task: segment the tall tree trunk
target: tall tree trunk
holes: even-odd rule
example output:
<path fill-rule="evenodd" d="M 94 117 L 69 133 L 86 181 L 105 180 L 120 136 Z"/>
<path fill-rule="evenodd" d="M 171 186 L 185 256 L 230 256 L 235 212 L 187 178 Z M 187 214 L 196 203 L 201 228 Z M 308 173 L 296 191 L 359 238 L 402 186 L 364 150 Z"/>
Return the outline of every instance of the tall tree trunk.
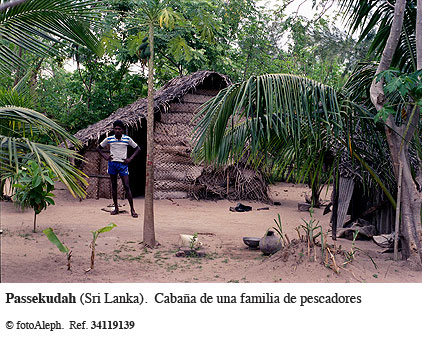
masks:
<path fill-rule="evenodd" d="M 155 236 L 153 203 L 154 175 L 153 155 L 154 149 L 154 88 L 153 84 L 154 74 L 154 30 L 153 23 L 149 22 L 149 37 L 150 55 L 148 63 L 148 95 L 147 118 L 147 144 L 146 167 L 145 199 L 144 210 L 144 216 L 143 239 L 144 244 L 149 247 L 154 247 L 156 243 Z"/>
<path fill-rule="evenodd" d="M 410 255 L 410 241 L 413 239 L 417 247 L 420 259 L 422 264 L 422 253 L 419 234 L 421 230 L 420 211 L 421 203 L 420 194 L 413 179 L 409 158 L 409 144 L 415 133 L 419 120 L 419 110 L 416 110 L 413 118 L 410 118 L 411 108 L 408 108 L 408 115 L 407 120 L 411 122 L 406 133 L 407 124 L 397 125 L 394 119 L 394 115 L 389 115 L 386 121 L 386 125 L 385 129 L 390 152 L 393 163 L 394 173 L 398 181 L 400 163 L 403 167 L 402 198 L 402 228 L 401 232 L 402 246 L 402 258 L 407 259 Z M 390 68 L 392 59 L 397 47 L 402 29 L 406 0 L 397 0 L 394 6 L 394 16 L 390 33 L 377 70 L 377 74 Z M 383 89 L 384 82 L 381 78 L 380 82 L 373 81 L 370 92 L 372 102 L 378 111 L 381 109 L 386 101 Z M 418 0 L 417 15 L 417 55 L 418 69 L 422 68 L 422 61 L 420 48 L 421 42 L 421 29 L 420 25 L 422 9 L 422 1 Z"/>

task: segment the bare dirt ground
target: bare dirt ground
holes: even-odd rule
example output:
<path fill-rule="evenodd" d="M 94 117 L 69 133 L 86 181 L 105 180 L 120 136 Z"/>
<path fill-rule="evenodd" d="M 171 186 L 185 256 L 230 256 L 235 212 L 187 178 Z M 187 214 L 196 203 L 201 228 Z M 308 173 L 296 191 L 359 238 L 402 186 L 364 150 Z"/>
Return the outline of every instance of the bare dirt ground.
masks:
<path fill-rule="evenodd" d="M 271 257 L 265 256 L 258 250 L 251 250 L 243 244 L 242 236 L 262 237 L 268 228 L 275 225 L 273 220 L 279 212 L 283 223 L 283 231 L 292 239 L 298 238 L 295 228 L 310 218 L 309 213 L 298 211 L 297 204 L 304 201 L 305 193 L 309 191 L 305 186 L 281 183 L 271 187 L 271 196 L 282 205 L 268 205 L 257 202 L 241 202 L 254 208 L 249 212 L 230 212 L 229 208 L 235 206 L 237 202 L 224 201 L 162 200 L 155 201 L 155 224 L 157 241 L 161 244 L 155 249 L 144 248 L 141 242 L 142 234 L 144 199 L 135 199 L 135 207 L 140 216 L 137 220 L 127 214 L 113 216 L 102 210 L 112 202 L 105 199 L 80 201 L 74 198 L 64 189 L 56 189 L 56 203 L 38 216 L 36 233 L 32 232 L 33 212 L 29 210 L 23 212 L 10 202 L 1 202 L 1 219 L 3 233 L 1 239 L 1 282 L 8 282 L 232 282 L 236 283 L 283 282 L 422 282 L 422 272 L 418 271 L 415 260 L 394 262 L 391 254 L 381 253 L 385 250 L 370 241 L 355 241 L 355 259 L 340 269 L 338 274 L 322 263 L 320 257 L 315 261 L 309 261 L 306 243 L 301 243 Z M 175 257 L 179 248 L 179 235 L 197 233 L 206 257 Z M 68 272 L 65 258 L 41 231 L 51 226 L 62 242 L 72 250 L 72 270 Z M 106 225 L 111 222 L 117 224 L 116 228 L 99 236 L 96 248 L 95 268 L 89 272 L 84 271 L 89 268 L 91 251 L 89 246 L 92 236 L 90 232 Z M 319 220 L 325 231 L 329 230 L 329 214 L 323 216 L 323 209 L 315 209 L 314 218 Z M 351 251 L 352 241 L 339 239 L 334 243 L 345 253 Z M 344 261 L 340 254 L 336 254 L 337 265 L 341 266 Z M 123 209 L 128 210 L 127 202 L 122 201 Z M 269 210 L 256 210 L 266 206 Z M 328 242 L 331 246 L 334 242 L 329 238 Z"/>

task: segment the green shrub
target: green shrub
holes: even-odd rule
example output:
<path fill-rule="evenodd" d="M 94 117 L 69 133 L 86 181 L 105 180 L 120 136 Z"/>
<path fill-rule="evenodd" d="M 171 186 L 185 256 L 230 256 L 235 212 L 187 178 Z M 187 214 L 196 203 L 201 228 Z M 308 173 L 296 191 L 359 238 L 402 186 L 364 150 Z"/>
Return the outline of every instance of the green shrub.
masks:
<path fill-rule="evenodd" d="M 54 181 L 57 179 L 49 167 L 41 165 L 34 161 L 30 160 L 25 163 L 14 177 L 13 180 L 14 184 L 13 185 L 15 191 L 13 196 L 15 204 L 19 205 L 22 209 L 30 207 L 34 210 L 34 226 L 33 231 L 36 232 L 36 218 L 39 213 L 44 210 L 50 205 L 56 204 L 52 198 L 56 196 L 50 191 L 54 190 Z"/>

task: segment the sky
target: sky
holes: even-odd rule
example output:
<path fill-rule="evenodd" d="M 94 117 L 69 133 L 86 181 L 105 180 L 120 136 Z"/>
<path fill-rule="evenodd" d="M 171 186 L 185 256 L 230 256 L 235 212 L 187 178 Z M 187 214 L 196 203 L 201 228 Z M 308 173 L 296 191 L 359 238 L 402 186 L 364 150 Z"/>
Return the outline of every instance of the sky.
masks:
<path fill-rule="evenodd" d="M 286 8 L 286 14 L 295 14 L 306 17 L 310 19 L 314 16 L 322 11 L 322 7 L 312 8 L 313 0 L 291 0 L 290 4 Z M 284 2 L 281 0 L 259 0 L 258 3 L 270 8 L 273 8 L 281 5 Z M 334 15 L 338 8 L 335 0 L 331 0 L 328 4 L 327 9 L 325 13 L 327 15 Z M 343 22 L 339 19 L 334 24 L 340 29 L 346 31 L 345 27 Z"/>
<path fill-rule="evenodd" d="M 286 7 L 287 13 L 292 14 L 297 12 L 300 15 L 310 18 L 321 9 L 312 8 L 313 0 L 292 0 L 290 4 Z M 284 2 L 281 0 L 261 0 L 257 2 L 270 7 L 275 7 L 280 5 Z M 331 14 L 338 8 L 334 3 L 326 13 Z"/>

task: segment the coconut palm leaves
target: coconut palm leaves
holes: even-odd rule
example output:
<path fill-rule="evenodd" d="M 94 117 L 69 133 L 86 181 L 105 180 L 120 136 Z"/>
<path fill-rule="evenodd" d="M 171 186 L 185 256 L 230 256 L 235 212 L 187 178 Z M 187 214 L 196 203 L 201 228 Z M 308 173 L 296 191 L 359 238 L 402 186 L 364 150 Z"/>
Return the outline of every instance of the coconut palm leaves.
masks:
<path fill-rule="evenodd" d="M 53 0 L 29 0 L 23 3 L 0 12 L 0 73 L 11 73 L 17 66 L 28 68 L 24 60 L 17 52 L 17 48 L 33 53 L 41 57 L 48 55 L 58 55 L 58 51 L 52 44 L 65 41 L 85 46 L 97 53 L 101 53 L 101 45 L 89 28 L 89 24 L 98 19 L 99 11 L 97 1 Z"/>
<path fill-rule="evenodd" d="M 79 146 L 79 141 L 54 122 L 45 116 L 35 111 L 25 108 L 12 106 L 14 107 L 0 107 L 0 147 L 1 181 L 6 177 L 11 177 L 23 163 L 30 159 L 48 166 L 53 172 L 68 188 L 71 193 L 75 196 L 84 197 L 85 193 L 80 184 L 86 184 L 85 175 L 71 165 L 70 159 L 83 159 L 76 152 L 65 147 L 57 146 L 62 142 L 67 141 L 75 147 Z M 40 140 L 48 140 L 50 144 L 41 143 Z"/>
<path fill-rule="evenodd" d="M 316 144 L 321 144 L 323 137 L 329 134 L 335 135 L 341 124 L 340 111 L 336 93 L 332 88 L 311 80 L 297 76 L 282 74 L 271 74 L 273 75 L 254 76 L 244 82 L 232 85 L 223 90 L 214 98 L 205 104 L 198 112 L 198 124 L 195 130 L 195 144 L 194 153 L 198 160 L 203 160 L 207 162 L 216 161 L 220 165 L 232 159 L 238 159 L 246 144 L 254 156 L 258 154 L 263 150 L 278 146 L 271 143 L 275 135 L 282 142 L 291 144 L 296 152 L 306 142 L 310 139 Z"/>
<path fill-rule="evenodd" d="M 10 6 L 0 12 L 0 74 L 9 74 L 21 69 L 30 71 L 29 67 L 23 58 L 25 53 L 31 53 L 42 57 L 49 54 L 59 55 L 55 45 L 59 43 L 71 43 L 83 45 L 97 53 L 101 51 L 101 46 L 88 27 L 98 18 L 100 11 L 96 1 L 54 0 L 28 0 L 15 6 Z M 45 116 L 31 109 L 31 97 L 28 93 L 19 95 L 18 90 L 23 91 L 19 83 L 13 90 L 0 90 L 0 155 L 1 175 L 0 180 L 2 188 L 6 177 L 11 177 L 27 160 L 34 160 L 41 164 L 49 166 L 54 173 L 69 189 L 73 195 L 84 197 L 85 193 L 80 184 L 86 184 L 85 175 L 71 165 L 70 159 L 81 159 L 76 152 L 58 145 L 69 143 L 77 149 L 78 141 L 61 127 Z M 26 83 L 27 79 L 23 79 L 21 83 Z"/>
<path fill-rule="evenodd" d="M 194 155 L 197 160 L 219 165 L 239 161 L 246 151 L 250 163 L 261 168 L 271 166 L 271 174 L 280 177 L 289 166 L 297 181 L 310 183 L 313 193 L 313 204 L 318 205 L 321 185 L 325 180 L 321 175 L 325 161 L 329 152 L 329 146 L 337 142 L 344 121 L 341 116 L 341 109 L 334 89 L 309 79 L 297 76 L 282 74 L 253 76 L 246 81 L 228 87 L 203 106 L 198 113 L 194 137 Z"/>
<path fill-rule="evenodd" d="M 374 123 L 372 113 L 363 105 L 353 102 L 353 96 L 345 91 L 340 93 L 329 87 L 303 77 L 279 74 L 252 77 L 247 81 L 229 86 L 208 102 L 198 111 L 196 128 L 194 134 L 194 155 L 197 160 L 220 165 L 237 161 L 246 154 L 251 164 L 269 170 L 274 177 L 285 177 L 285 173 L 290 173 L 297 182 L 306 182 L 312 187 L 313 203 L 317 205 L 321 186 L 329 180 L 335 165 L 342 164 L 342 174 L 359 177 L 366 187 L 378 189 L 379 184 L 389 197 L 389 191 L 394 186 L 387 146 L 384 138 L 379 136 L 381 128 Z"/>

